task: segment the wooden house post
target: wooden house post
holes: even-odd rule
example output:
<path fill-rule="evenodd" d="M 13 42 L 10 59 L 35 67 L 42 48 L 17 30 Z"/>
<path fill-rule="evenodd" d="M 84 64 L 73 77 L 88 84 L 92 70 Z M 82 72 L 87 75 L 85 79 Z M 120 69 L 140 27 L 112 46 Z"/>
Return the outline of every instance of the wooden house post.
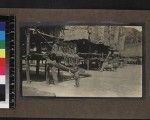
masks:
<path fill-rule="evenodd" d="M 40 65 L 40 58 L 35 58 L 37 59 L 36 62 L 36 73 L 37 79 L 39 77 L 39 73 Z M 41 44 L 39 43 L 41 41 L 38 41 L 37 43 L 36 41 L 37 53 L 40 54 L 41 50 Z"/>
<path fill-rule="evenodd" d="M 26 34 L 27 39 L 26 48 L 26 74 L 27 82 L 30 83 L 31 82 L 30 77 L 30 67 L 29 60 L 30 46 L 30 32 L 28 30 Z"/>
<path fill-rule="evenodd" d="M 50 71 L 49 66 L 50 65 L 46 63 L 45 68 L 46 68 L 45 72 L 46 76 L 45 74 L 46 78 L 46 81 L 49 85 L 50 83 L 49 78 L 50 76 L 49 69 Z"/>
<path fill-rule="evenodd" d="M 91 69 L 90 68 L 90 61 L 91 60 L 87 59 L 87 70 Z"/>

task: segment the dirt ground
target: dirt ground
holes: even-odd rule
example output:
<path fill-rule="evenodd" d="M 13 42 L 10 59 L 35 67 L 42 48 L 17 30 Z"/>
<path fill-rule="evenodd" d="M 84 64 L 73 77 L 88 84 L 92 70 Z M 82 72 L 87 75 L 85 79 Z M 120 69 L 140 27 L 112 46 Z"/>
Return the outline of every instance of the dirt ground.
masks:
<path fill-rule="evenodd" d="M 113 72 L 107 71 L 99 72 L 101 71 L 85 71 L 93 76 L 89 77 L 81 78 L 80 81 L 80 87 L 74 87 L 75 83 L 75 81 L 74 80 L 70 80 L 58 83 L 57 85 L 49 84 L 51 85 L 46 84 L 46 82 L 44 81 L 34 81 L 30 83 L 30 84 L 25 81 L 23 81 L 23 96 L 47 96 L 66 97 L 142 97 L 142 66 L 140 65 L 129 65 L 122 68 L 118 68 L 117 71 Z"/>

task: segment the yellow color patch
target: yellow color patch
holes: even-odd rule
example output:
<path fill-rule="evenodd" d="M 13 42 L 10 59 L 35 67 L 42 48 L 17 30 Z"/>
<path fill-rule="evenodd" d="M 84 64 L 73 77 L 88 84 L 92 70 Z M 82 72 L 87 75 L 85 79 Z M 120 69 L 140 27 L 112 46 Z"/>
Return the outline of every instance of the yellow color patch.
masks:
<path fill-rule="evenodd" d="M 0 58 L 5 58 L 5 49 L 0 49 Z"/>

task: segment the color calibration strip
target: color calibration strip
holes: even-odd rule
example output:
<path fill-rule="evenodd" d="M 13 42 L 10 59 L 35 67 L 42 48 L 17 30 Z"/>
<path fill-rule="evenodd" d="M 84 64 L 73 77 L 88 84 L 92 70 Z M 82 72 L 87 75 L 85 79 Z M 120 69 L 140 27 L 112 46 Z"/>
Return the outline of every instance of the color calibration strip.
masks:
<path fill-rule="evenodd" d="M 0 84 L 5 84 L 6 78 L 6 61 L 5 50 L 6 52 L 5 47 L 5 39 L 6 41 L 5 36 L 5 27 L 6 23 L 4 22 L 0 22 Z"/>

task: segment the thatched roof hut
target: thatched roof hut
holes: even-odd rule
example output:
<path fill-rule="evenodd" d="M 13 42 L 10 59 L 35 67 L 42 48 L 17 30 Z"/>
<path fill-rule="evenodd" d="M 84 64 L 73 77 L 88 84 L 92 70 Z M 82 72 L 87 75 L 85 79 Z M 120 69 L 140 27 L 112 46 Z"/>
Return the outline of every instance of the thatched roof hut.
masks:
<path fill-rule="evenodd" d="M 138 30 L 133 27 L 114 26 L 66 26 L 66 30 L 64 32 L 64 41 L 69 41 L 86 40 L 91 42 L 91 43 L 104 45 L 105 46 L 109 46 L 109 47 L 119 51 L 123 56 L 137 56 L 142 55 L 142 32 Z M 135 52 L 138 51 L 140 52 Z"/>

